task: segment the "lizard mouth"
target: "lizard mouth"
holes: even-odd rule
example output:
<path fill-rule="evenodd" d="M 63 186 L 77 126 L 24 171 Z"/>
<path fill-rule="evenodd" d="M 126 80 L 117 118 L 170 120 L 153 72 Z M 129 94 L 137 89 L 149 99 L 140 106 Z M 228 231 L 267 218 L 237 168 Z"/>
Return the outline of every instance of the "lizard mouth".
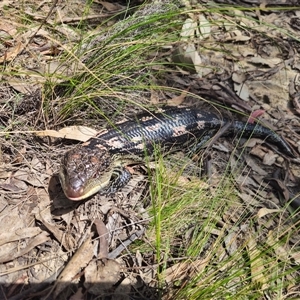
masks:
<path fill-rule="evenodd" d="M 88 197 L 89 197 L 89 195 L 84 193 L 83 190 L 83 188 L 81 188 L 77 190 L 73 189 L 69 186 L 66 186 L 63 190 L 67 198 L 71 200 L 76 201 L 82 200 Z"/>

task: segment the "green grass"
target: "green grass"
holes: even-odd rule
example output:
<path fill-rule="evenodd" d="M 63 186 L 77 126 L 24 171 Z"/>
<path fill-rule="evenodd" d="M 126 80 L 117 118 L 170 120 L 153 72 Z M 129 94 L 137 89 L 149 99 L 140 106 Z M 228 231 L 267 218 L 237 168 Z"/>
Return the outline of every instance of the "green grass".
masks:
<path fill-rule="evenodd" d="M 147 236 L 154 245 L 156 262 L 159 266 L 158 271 L 159 288 L 163 288 L 167 284 L 170 290 L 165 291 L 168 299 L 263 299 L 265 294 L 271 295 L 271 299 L 281 299 L 288 286 L 298 284 L 294 272 L 300 268 L 293 264 L 288 255 L 278 256 L 278 248 L 288 242 L 290 236 L 295 229 L 290 228 L 290 234 L 281 236 L 282 227 L 280 223 L 272 230 L 265 231 L 268 223 L 283 217 L 284 209 L 277 213 L 271 215 L 268 222 L 252 214 L 257 211 L 246 208 L 248 204 L 241 201 L 238 196 L 238 191 L 235 186 L 233 177 L 238 175 L 241 170 L 235 170 L 234 176 L 221 176 L 218 186 L 208 189 L 204 181 L 199 178 L 197 182 L 189 182 L 184 185 L 178 183 L 180 175 L 185 176 L 180 172 L 168 169 L 161 157 L 157 158 L 157 166 L 151 179 L 150 192 L 152 203 L 151 211 L 154 217 L 152 225 L 148 231 Z M 169 282 L 172 273 L 176 278 Z M 174 270 L 170 271 L 172 265 Z"/>
<path fill-rule="evenodd" d="M 142 100 L 142 92 L 149 90 L 151 83 L 151 68 L 158 63 L 149 57 L 166 44 L 166 40 L 171 43 L 175 42 L 180 28 L 180 23 L 173 17 L 179 13 L 168 11 L 165 13 L 153 13 L 153 15 L 133 18 L 128 20 L 121 20 L 109 28 L 105 23 L 100 25 L 94 32 L 83 38 L 80 45 L 77 45 L 71 50 L 66 49 L 64 60 L 70 65 L 74 64 L 78 66 L 75 76 L 68 77 L 61 74 L 59 80 L 62 81 L 58 89 L 56 79 L 51 78 L 48 83 L 46 90 L 46 95 L 52 96 L 54 88 L 60 91 L 54 95 L 60 95 L 62 106 L 60 110 L 60 116 L 66 117 L 74 113 L 74 110 L 79 110 L 88 107 L 104 116 L 107 109 L 112 110 L 112 107 L 119 112 L 130 106 L 147 106 L 145 100 L 137 101 L 138 95 L 134 99 L 129 95 L 136 91 L 140 91 Z M 155 23 L 155 32 L 152 27 Z M 169 28 L 173 28 L 172 32 Z"/>

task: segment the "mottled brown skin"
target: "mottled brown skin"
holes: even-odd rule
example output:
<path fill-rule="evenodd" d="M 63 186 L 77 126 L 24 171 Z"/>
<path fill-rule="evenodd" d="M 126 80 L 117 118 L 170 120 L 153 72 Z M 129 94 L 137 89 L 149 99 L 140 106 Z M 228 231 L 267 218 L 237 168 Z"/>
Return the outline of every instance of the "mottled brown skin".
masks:
<path fill-rule="evenodd" d="M 215 114 L 191 108 L 185 108 L 169 107 L 158 113 L 148 113 L 137 116 L 132 120 L 124 122 L 111 129 L 102 132 L 97 136 L 67 152 L 63 158 L 59 175 L 61 184 L 65 194 L 70 200 L 81 200 L 89 197 L 98 192 L 107 193 L 114 193 L 128 182 L 131 176 L 125 165 L 132 163 L 142 163 L 146 157 L 152 155 L 155 148 L 159 147 L 161 151 L 167 151 L 175 149 L 181 149 L 190 145 L 202 145 L 217 133 L 220 128 L 229 122 Z M 232 121 L 224 135 L 232 135 L 239 134 L 245 137 L 258 137 L 276 145 L 282 151 L 290 157 L 294 157 L 293 152 L 285 140 L 269 129 L 260 125 L 236 121 Z"/>
<path fill-rule="evenodd" d="M 71 199 L 78 198 L 78 195 L 87 193 L 83 190 L 87 177 L 91 180 L 95 178 L 99 178 L 102 174 L 108 170 L 111 164 L 111 157 L 109 153 L 106 149 L 100 149 L 96 147 L 91 148 L 81 145 L 69 151 L 64 157 L 61 165 L 60 174 L 60 180 L 62 185 L 64 189 L 65 194 Z"/>

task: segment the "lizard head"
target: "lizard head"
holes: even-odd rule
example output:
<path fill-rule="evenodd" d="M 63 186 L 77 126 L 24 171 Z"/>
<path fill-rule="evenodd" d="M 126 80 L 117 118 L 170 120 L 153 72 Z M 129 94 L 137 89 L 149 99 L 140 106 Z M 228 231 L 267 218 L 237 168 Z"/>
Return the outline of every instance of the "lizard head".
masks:
<path fill-rule="evenodd" d="M 59 173 L 60 182 L 66 197 L 73 201 L 82 200 L 88 198 L 109 185 L 110 180 L 112 173 L 111 167 L 112 159 L 110 154 L 105 147 L 88 147 L 88 144 L 83 144 L 67 152 L 63 157 Z"/>

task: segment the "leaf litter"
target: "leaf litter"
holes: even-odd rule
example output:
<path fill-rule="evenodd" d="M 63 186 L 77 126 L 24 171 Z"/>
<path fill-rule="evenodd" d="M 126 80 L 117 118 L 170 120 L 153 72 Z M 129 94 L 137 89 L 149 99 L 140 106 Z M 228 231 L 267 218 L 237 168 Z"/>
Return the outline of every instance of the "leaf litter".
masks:
<path fill-rule="evenodd" d="M 0 179 L 1 219 L 2 229 L 0 236 L 0 279 L 5 289 L 6 296 L 12 299 L 31 299 L 30 293 L 40 292 L 64 298 L 72 295 L 71 285 L 78 287 L 76 296 L 82 300 L 87 293 L 101 297 L 110 294 L 116 299 L 127 299 L 134 291 L 149 299 L 157 299 L 158 267 L 155 250 L 132 252 L 130 247 L 135 240 L 144 239 L 148 244 L 152 242 L 145 232 L 150 221 L 147 170 L 138 166 L 133 166 L 133 179 L 126 188 L 112 197 L 98 196 L 80 205 L 65 199 L 56 176 L 62 154 L 73 146 L 65 144 L 65 138 L 83 142 L 96 132 L 83 113 L 65 124 L 55 113 L 47 120 L 41 114 L 43 100 L 39 92 L 51 74 L 58 74 L 54 84 L 64 82 L 64 77 L 72 77 L 85 66 L 83 61 L 67 65 L 61 61 L 60 54 L 66 52 L 79 42 L 81 37 L 74 26 L 83 20 L 93 24 L 125 10 L 125 6 L 105 1 L 95 2 L 84 17 L 85 5 L 78 0 L 70 6 L 58 3 L 50 17 L 46 18 L 52 3 L 44 2 L 37 8 L 33 0 L 23 13 L 34 21 L 46 20 L 47 25 L 35 32 L 39 27 L 24 26 L 20 21 L 19 4 L 13 1 L 6 1 L 0 4 L 0 8 L 8 7 L 0 24 L 1 39 L 4 35 L 5 42 L 0 48 L 0 64 L 6 68 L 0 85 L 1 105 L 0 114 L 1 128 Z M 300 146 L 298 134 L 299 122 L 299 46 L 290 36 L 298 36 L 299 10 L 267 11 L 264 1 L 242 1 L 245 6 L 260 5 L 260 9 L 246 10 L 231 9 L 229 14 L 221 14 L 216 10 L 205 10 L 206 1 L 202 1 L 195 7 L 187 1 L 182 1 L 183 6 L 198 9 L 187 12 L 177 43 L 169 47 L 172 53 L 161 57 L 175 63 L 175 68 L 166 69 L 165 79 L 156 79 L 158 85 L 174 87 L 182 93 L 162 90 L 152 98 L 154 102 L 175 105 L 187 104 L 198 105 L 190 94 L 212 99 L 244 113 L 251 118 L 250 122 L 260 121 L 277 130 L 296 148 Z M 252 149 L 230 157 L 231 174 L 239 201 L 228 200 L 229 209 L 217 218 L 217 229 L 205 225 L 203 230 L 209 236 L 206 253 L 171 264 L 164 270 L 166 289 L 164 299 L 172 299 L 187 282 L 187 278 L 196 276 L 210 266 L 216 253 L 220 263 L 235 255 L 242 245 L 246 248 L 250 263 L 251 281 L 263 289 L 268 289 L 270 273 L 261 258 L 262 245 L 274 249 L 270 253 L 275 259 L 299 265 L 298 234 L 293 229 L 293 237 L 284 244 L 278 238 L 295 226 L 282 206 L 299 194 L 299 164 L 284 166 L 282 157 L 258 140 L 240 141 L 238 148 Z M 215 195 L 233 144 L 219 138 L 220 146 L 210 149 L 209 180 L 205 182 L 193 174 L 169 171 L 169 179 L 176 177 L 182 190 L 198 185 Z M 296 271 L 287 276 L 290 283 L 285 292 L 295 291 L 297 275 Z M 197 226 L 190 224 L 184 242 L 189 243 Z M 282 165 L 285 174 L 266 176 Z M 32 285 L 23 291 L 13 285 L 17 283 Z M 153 12 L 150 3 L 148 8 L 139 8 L 144 15 Z M 56 97 L 52 110 L 58 110 L 60 97 Z M 229 260 L 219 270 L 226 271 L 233 262 Z M 60 35 L 54 36 L 50 26 L 55 26 Z M 32 127 L 37 137 L 26 133 Z M 250 222 L 256 222 L 257 231 L 253 231 Z M 224 241 L 223 246 L 216 246 L 219 239 Z M 204 212 L 198 220 L 206 220 Z M 244 214 L 253 216 L 248 219 L 243 218 Z M 14 22 L 6 21 L 12 15 Z M 277 186 L 275 192 L 270 182 Z M 68 123 L 76 126 L 63 127 Z M 154 170 L 158 167 L 154 165 L 149 169 Z M 116 17 L 112 22 L 120 22 Z M 241 155 L 245 163 L 241 163 Z"/>

